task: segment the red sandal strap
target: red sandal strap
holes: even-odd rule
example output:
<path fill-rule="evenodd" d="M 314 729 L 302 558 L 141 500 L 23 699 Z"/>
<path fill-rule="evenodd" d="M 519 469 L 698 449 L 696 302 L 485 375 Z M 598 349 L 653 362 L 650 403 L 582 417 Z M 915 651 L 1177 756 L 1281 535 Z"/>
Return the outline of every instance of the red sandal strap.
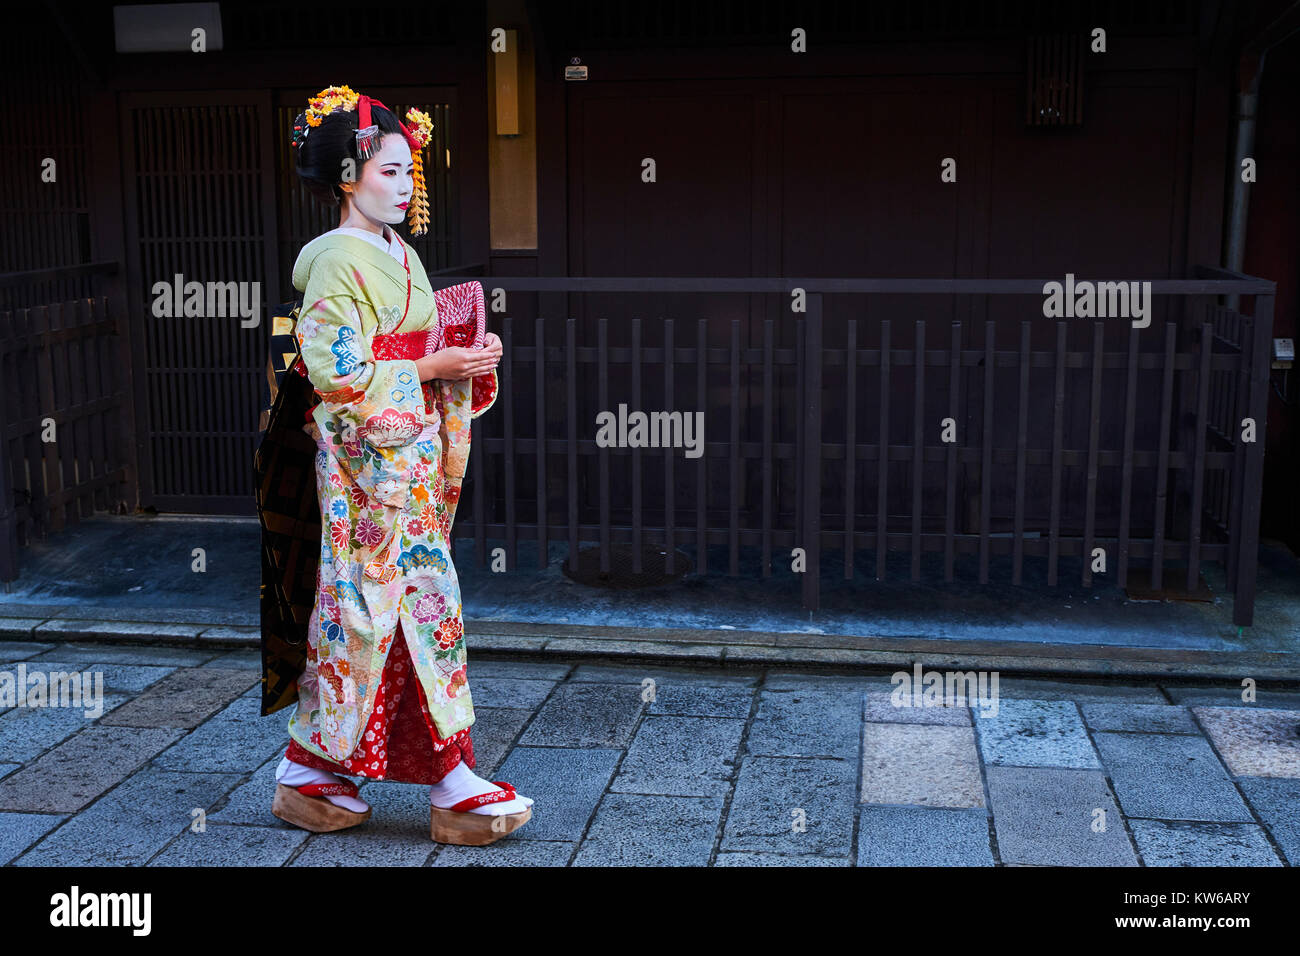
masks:
<path fill-rule="evenodd" d="M 340 795 L 354 797 L 358 796 L 358 787 L 350 782 L 343 781 L 336 783 L 318 783 L 303 785 L 296 788 L 300 793 L 309 796 L 321 796 Z"/>
<path fill-rule="evenodd" d="M 499 790 L 477 795 L 461 801 L 446 809 L 456 812 L 467 812 L 476 807 L 483 806 L 495 802 L 508 801 L 516 798 L 516 792 L 512 789 L 507 790 Z"/>
<path fill-rule="evenodd" d="M 515 792 L 516 790 L 512 784 L 504 781 L 492 781 L 493 784 L 511 792 Z"/>

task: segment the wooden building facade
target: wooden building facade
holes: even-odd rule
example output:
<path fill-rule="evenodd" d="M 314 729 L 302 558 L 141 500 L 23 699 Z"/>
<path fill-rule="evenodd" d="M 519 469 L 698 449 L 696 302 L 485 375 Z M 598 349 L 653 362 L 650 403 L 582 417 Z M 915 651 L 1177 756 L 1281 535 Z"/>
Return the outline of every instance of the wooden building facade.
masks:
<path fill-rule="evenodd" d="M 580 0 L 412 4 L 397 17 L 340 2 L 220 1 L 219 50 L 117 53 L 113 5 L 51 0 L 5 33 L 5 136 L 24 171 L 54 159 L 58 177 L 9 176 L 3 258 L 6 378 L 17 384 L 6 414 L 8 533 L 17 544 L 98 509 L 252 515 L 252 465 L 265 369 L 268 323 L 158 318 L 149 307 L 155 282 L 173 278 L 260 284 L 264 312 L 293 296 L 288 274 L 300 245 L 336 223 L 308 201 L 293 177 L 288 127 L 311 93 L 337 82 L 434 116 L 436 141 L 428 173 L 433 223 L 417 247 L 429 272 L 502 290 L 506 404 L 476 426 L 478 484 L 459 534 L 533 543 L 681 541 L 724 547 L 733 574 L 741 547 L 761 547 L 765 574 L 774 551 L 840 548 L 847 575 L 862 549 L 883 577 L 889 550 L 911 551 L 914 578 L 923 552 L 978 555 L 982 580 L 991 554 L 1048 559 L 1050 584 L 1062 554 L 1086 561 L 1099 543 L 1120 566 L 1149 565 L 1157 588 L 1167 561 L 1194 587 L 1199 560 L 1224 560 L 1240 600 L 1252 587 L 1259 530 L 1298 547 L 1295 388 L 1271 360 L 1272 338 L 1296 336 L 1296 5 L 1205 0 L 765 4 L 737 2 L 622 4 Z M 596 445 L 590 421 L 617 406 L 707 411 L 703 461 Z M 1042 281 L 1154 281 L 1149 322 L 1043 317 Z M 1240 90 L 1257 89 L 1244 261 L 1227 266 Z M 71 451 L 37 439 L 51 408 L 83 438 Z M 1259 417 L 1261 442 L 1242 440 L 1240 418 Z M 796 287 L 813 306 L 791 311 Z"/>

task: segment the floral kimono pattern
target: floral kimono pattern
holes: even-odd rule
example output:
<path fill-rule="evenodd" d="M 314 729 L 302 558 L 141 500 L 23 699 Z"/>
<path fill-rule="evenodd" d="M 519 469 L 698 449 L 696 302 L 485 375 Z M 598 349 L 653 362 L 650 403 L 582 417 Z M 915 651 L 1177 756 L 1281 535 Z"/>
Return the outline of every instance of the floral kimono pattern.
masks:
<path fill-rule="evenodd" d="M 400 329 L 404 335 L 432 330 L 440 324 L 433 291 L 416 254 L 407 247 L 411 283 L 401 263 L 363 239 L 328 233 L 305 245 L 294 268 L 294 285 L 304 296 L 296 328 L 303 369 L 319 398 L 303 430 L 316 441 L 316 487 L 322 522 L 316 605 L 309 625 L 307 663 L 299 682 L 299 700 L 288 727 L 293 741 L 312 754 L 338 763 L 356 752 L 383 690 L 384 670 L 395 640 L 404 640 L 410 666 L 438 738 L 452 738 L 475 721 L 467 675 L 460 588 L 451 556 L 450 532 L 469 453 L 470 422 L 496 401 L 496 373 L 476 403 L 474 382 L 435 380 L 421 384 L 414 358 L 376 358 L 373 342 Z"/>

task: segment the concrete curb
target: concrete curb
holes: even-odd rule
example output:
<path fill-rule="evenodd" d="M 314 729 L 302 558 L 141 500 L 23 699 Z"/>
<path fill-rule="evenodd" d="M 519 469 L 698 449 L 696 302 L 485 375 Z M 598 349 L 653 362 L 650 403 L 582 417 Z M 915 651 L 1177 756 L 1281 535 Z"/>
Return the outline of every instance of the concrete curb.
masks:
<path fill-rule="evenodd" d="M 1231 681 L 1238 684 L 1243 677 L 1300 687 L 1300 654 L 1181 650 L 1094 645 L 1053 645 L 1045 643 L 974 641 L 912 637 L 851 636 L 713 629 L 646 628 L 504 622 L 466 618 L 470 655 L 563 661 L 614 661 L 715 668 L 766 668 L 774 666 L 821 672 L 892 672 L 912 669 L 917 663 L 928 669 L 983 670 L 1029 675 Z M 74 617 L 6 616 L 0 605 L 0 641 L 148 644 L 227 650 L 260 648 L 260 627 L 197 622 L 84 619 Z"/>

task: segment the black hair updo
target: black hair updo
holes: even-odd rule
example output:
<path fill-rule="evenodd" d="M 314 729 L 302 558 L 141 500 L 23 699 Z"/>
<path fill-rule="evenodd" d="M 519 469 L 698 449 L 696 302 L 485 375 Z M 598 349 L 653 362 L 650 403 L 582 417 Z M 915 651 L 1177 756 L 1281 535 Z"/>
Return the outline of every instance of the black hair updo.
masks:
<path fill-rule="evenodd" d="M 338 206 L 343 196 L 339 186 L 343 179 L 344 160 L 351 159 L 355 164 L 355 178 L 359 180 L 364 162 L 358 159 L 355 140 L 359 117 L 359 110 L 336 110 L 323 118 L 320 126 L 307 126 L 305 112 L 299 114 L 293 122 L 308 132 L 296 148 L 295 170 L 309 192 L 326 205 Z M 402 134 L 401 124 L 390 110 L 371 102 L 371 122 L 378 127 L 382 135 Z"/>

